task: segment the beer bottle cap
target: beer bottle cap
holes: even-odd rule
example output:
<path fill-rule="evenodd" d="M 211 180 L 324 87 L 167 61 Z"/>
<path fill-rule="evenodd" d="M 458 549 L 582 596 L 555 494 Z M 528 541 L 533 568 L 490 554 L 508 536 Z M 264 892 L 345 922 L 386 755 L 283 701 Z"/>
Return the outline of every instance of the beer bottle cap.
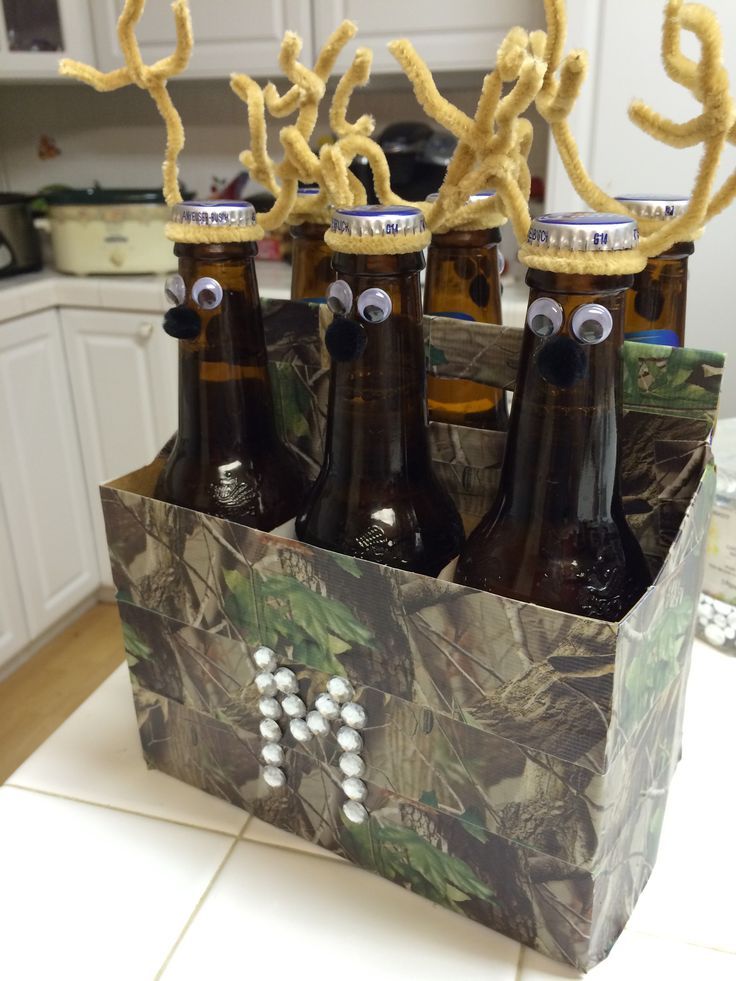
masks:
<path fill-rule="evenodd" d="M 297 197 L 301 197 L 305 199 L 309 198 L 311 196 L 317 196 L 320 192 L 320 188 L 316 186 L 302 187 L 301 185 L 297 190 Z"/>
<path fill-rule="evenodd" d="M 673 196 L 657 194 L 635 194 L 619 196 L 616 199 L 626 206 L 629 212 L 639 218 L 659 220 L 665 220 L 677 217 L 684 213 L 689 203 L 689 198 L 681 196 Z"/>
<path fill-rule="evenodd" d="M 367 205 L 354 207 L 336 208 L 332 213 L 331 225 L 326 237 L 327 244 L 335 251 L 383 254 L 395 254 L 422 250 L 429 244 L 430 234 L 426 227 L 424 216 L 418 208 L 402 205 Z"/>
<path fill-rule="evenodd" d="M 576 252 L 597 252 L 633 250 L 639 241 L 638 227 L 635 220 L 626 216 L 612 213 L 580 212 L 546 214 L 531 221 L 526 245 L 530 249 L 552 249 Z"/>
<path fill-rule="evenodd" d="M 256 225 L 256 214 L 254 206 L 246 201 L 225 200 L 217 201 L 188 201 L 175 204 L 172 209 L 171 222 L 176 225 L 223 228 L 247 228 Z"/>
<path fill-rule="evenodd" d="M 352 237 L 401 236 L 423 232 L 425 228 L 424 216 L 418 208 L 400 205 L 368 205 L 362 206 L 336 209 L 333 213 L 331 231 L 346 234 Z"/>

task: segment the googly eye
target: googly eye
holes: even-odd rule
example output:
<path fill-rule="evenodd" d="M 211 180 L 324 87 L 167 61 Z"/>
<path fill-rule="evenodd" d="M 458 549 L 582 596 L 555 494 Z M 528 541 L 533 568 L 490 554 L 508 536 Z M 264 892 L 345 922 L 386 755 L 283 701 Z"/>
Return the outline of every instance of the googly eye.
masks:
<path fill-rule="evenodd" d="M 328 287 L 326 302 L 329 309 L 333 314 L 340 316 L 346 316 L 352 308 L 353 302 L 353 296 L 352 291 L 346 282 L 342 280 L 337 280 Z"/>
<path fill-rule="evenodd" d="M 544 297 L 539 297 L 528 307 L 526 322 L 533 333 L 542 338 L 550 337 L 558 333 L 564 320 L 564 311 L 558 302 L 550 298 Z"/>
<path fill-rule="evenodd" d="M 211 310 L 220 305 L 222 301 L 223 293 L 222 287 L 217 280 L 209 277 L 202 277 L 195 282 L 192 288 L 191 293 L 194 303 L 202 309 L 207 310 Z"/>
<path fill-rule="evenodd" d="M 357 307 L 360 317 L 367 322 L 376 324 L 384 322 L 390 315 L 392 310 L 392 301 L 388 294 L 380 288 L 372 288 L 363 292 L 358 298 Z"/>
<path fill-rule="evenodd" d="M 184 301 L 186 296 L 186 288 L 183 278 L 178 274 L 173 274 L 166 279 L 164 290 L 167 301 L 173 306 L 181 305 Z"/>
<path fill-rule="evenodd" d="M 571 323 L 571 329 L 574 336 L 579 342 L 589 345 L 599 344 L 610 335 L 613 325 L 613 319 L 611 313 L 606 307 L 595 303 L 581 306 L 574 311 Z"/>

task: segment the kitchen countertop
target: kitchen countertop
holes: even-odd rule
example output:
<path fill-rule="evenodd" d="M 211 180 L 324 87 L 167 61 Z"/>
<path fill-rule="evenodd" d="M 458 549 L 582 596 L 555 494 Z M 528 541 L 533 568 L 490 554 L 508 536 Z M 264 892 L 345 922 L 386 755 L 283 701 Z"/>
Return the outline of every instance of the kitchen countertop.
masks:
<path fill-rule="evenodd" d="M 543 981 L 578 978 L 580 974 L 361 870 L 310 844 L 272 828 L 231 805 L 145 767 L 140 750 L 127 672 L 123 665 L 0 788 L 0 976 L 8 981 L 115 981 L 251 978 L 263 980 L 294 976 L 307 981 L 336 977 L 354 981 L 390 981 L 411 975 L 426 981 L 455 977 L 463 981 Z M 664 823 L 658 863 L 626 929 L 608 959 L 590 973 L 591 981 L 732 981 L 736 976 L 736 929 L 733 911 L 736 852 L 732 844 L 735 807 L 733 749 L 736 744 L 736 661 L 696 641 L 686 707 L 683 758 L 674 777 Z"/>
<path fill-rule="evenodd" d="M 170 305 L 164 297 L 165 277 L 136 275 L 128 276 L 73 276 L 62 274 L 50 269 L 0 279 L 0 323 L 50 307 L 61 306 L 152 312 L 164 312 Z M 256 270 L 261 296 L 275 299 L 288 299 L 290 295 L 291 266 L 282 262 L 256 260 Z M 522 326 L 525 317 L 528 290 L 524 283 L 504 282 L 504 322 L 511 326 Z"/>

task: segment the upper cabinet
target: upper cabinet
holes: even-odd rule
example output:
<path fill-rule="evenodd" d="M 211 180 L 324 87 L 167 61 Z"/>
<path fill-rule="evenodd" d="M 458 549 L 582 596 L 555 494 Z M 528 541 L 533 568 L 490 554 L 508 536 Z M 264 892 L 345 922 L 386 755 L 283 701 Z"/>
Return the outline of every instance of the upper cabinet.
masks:
<path fill-rule="evenodd" d="M 278 55 L 283 34 L 287 29 L 297 32 L 304 40 L 302 57 L 308 63 L 312 62 L 311 26 L 311 0 L 190 0 L 195 48 L 186 74 L 186 78 L 227 77 L 233 70 L 254 75 L 279 75 Z M 170 0 L 149 0 L 136 32 L 144 61 L 149 64 L 171 53 L 174 43 L 174 28 Z M 98 66 L 105 71 L 121 65 L 121 57 L 117 40 L 116 25 L 124 0 L 94 0 L 90 3 Z"/>
<path fill-rule="evenodd" d="M 433 71 L 488 70 L 494 63 L 496 50 L 508 29 L 519 22 L 529 29 L 543 26 L 543 0 L 426 0 L 401 3 L 391 0 L 189 0 L 196 44 L 185 78 L 227 78 L 234 70 L 260 77 L 279 76 L 278 55 L 285 30 L 293 30 L 303 38 L 302 60 L 309 66 L 330 32 L 345 18 L 354 20 L 360 28 L 358 38 L 341 57 L 337 68 L 343 72 L 357 43 L 374 50 L 373 72 L 377 74 L 400 71 L 385 47 L 389 40 L 408 36 Z M 56 78 L 59 57 L 69 56 L 108 71 L 123 65 L 115 28 L 125 0 L 0 0 L 0 79 Z M 136 33 L 144 60 L 149 64 L 171 53 L 174 45 L 174 25 L 170 0 L 148 0 Z"/>
<path fill-rule="evenodd" d="M 47 78 L 57 77 L 59 58 L 67 56 L 88 62 L 95 60 L 88 0 L 0 0 L 0 79 Z"/>
<path fill-rule="evenodd" d="M 359 27 L 358 43 L 374 50 L 373 73 L 397 72 L 401 69 L 386 48 L 387 42 L 404 36 L 412 41 L 421 56 L 433 71 L 449 71 L 481 69 L 486 71 L 493 67 L 497 48 L 510 28 L 519 23 L 529 29 L 544 26 L 543 0 L 425 0 L 421 2 L 399 3 L 394 0 L 314 0 L 315 45 L 319 47 L 336 25 L 346 18 L 354 21 Z M 344 70 L 348 60 L 343 56 L 337 67 Z"/>

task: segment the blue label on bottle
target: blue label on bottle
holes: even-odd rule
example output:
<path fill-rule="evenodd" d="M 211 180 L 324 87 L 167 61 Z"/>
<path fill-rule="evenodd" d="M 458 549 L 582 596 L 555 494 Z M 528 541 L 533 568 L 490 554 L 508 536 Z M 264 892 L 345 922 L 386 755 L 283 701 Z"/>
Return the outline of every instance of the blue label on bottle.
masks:
<path fill-rule="evenodd" d="M 426 311 L 428 315 L 445 317 L 462 320 L 473 322 L 476 322 L 474 318 L 466 313 L 455 311 L 438 311 L 434 312 Z"/>
<path fill-rule="evenodd" d="M 674 331 L 666 329 L 655 330 L 639 332 L 629 332 L 625 333 L 625 339 L 647 344 L 653 344 L 671 347 L 679 347 L 680 343 L 677 335 Z"/>

